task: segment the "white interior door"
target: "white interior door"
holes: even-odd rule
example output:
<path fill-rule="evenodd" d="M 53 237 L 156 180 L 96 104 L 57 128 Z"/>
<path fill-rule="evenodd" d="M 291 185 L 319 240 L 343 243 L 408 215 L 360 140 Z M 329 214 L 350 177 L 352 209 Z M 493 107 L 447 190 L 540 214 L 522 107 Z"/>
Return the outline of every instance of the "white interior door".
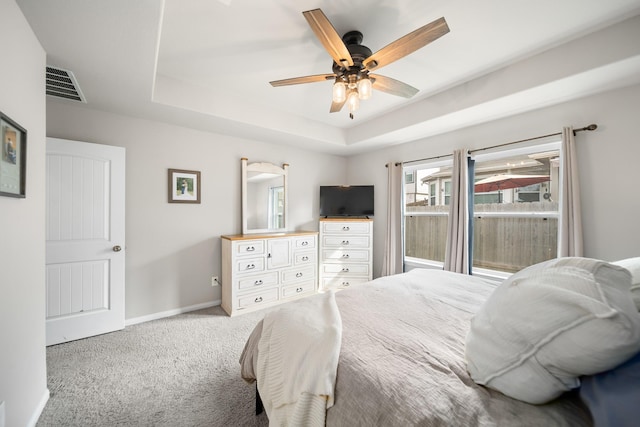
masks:
<path fill-rule="evenodd" d="M 47 138 L 46 239 L 46 344 L 51 345 L 114 331 L 124 328 L 125 244 L 125 148 L 51 138 Z"/>

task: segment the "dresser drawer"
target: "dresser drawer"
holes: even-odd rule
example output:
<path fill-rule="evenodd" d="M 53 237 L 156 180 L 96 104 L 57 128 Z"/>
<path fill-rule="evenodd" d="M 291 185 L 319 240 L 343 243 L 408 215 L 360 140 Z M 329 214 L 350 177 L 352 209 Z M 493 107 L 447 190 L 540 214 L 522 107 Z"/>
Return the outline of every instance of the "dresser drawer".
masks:
<path fill-rule="evenodd" d="M 235 245 L 235 251 L 237 256 L 246 256 L 264 254 L 265 252 L 265 244 L 264 240 L 254 240 L 252 241 L 244 241 L 240 242 Z"/>
<path fill-rule="evenodd" d="M 238 298 L 238 308 L 242 309 L 264 304 L 278 300 L 278 293 L 279 289 L 277 287 L 275 288 L 269 289 L 262 292 L 253 293 L 249 295 L 242 296 Z"/>
<path fill-rule="evenodd" d="M 371 222 L 340 222 L 329 221 L 325 222 L 322 222 L 323 232 L 326 233 L 339 234 L 343 233 L 344 234 L 348 233 L 353 234 L 369 234 Z"/>
<path fill-rule="evenodd" d="M 326 290 L 327 289 L 345 289 L 353 285 L 365 283 L 369 280 L 366 278 L 355 278 L 341 277 L 337 276 L 330 278 L 324 278 L 322 282 L 322 288 Z"/>
<path fill-rule="evenodd" d="M 286 284 L 298 282 L 305 280 L 313 279 L 315 276 L 315 268 L 312 266 L 305 266 L 299 268 L 286 270 L 282 272 L 282 284 Z"/>
<path fill-rule="evenodd" d="M 310 236 L 306 237 L 297 237 L 293 239 L 294 243 L 294 250 L 300 250 L 311 249 L 316 247 L 316 240 L 315 236 Z"/>
<path fill-rule="evenodd" d="M 368 236 L 346 236 L 348 235 L 340 236 L 328 235 L 323 237 L 323 243 L 324 247 L 339 248 L 369 248 L 370 241 Z"/>
<path fill-rule="evenodd" d="M 315 285 L 314 281 L 306 281 L 294 285 L 288 286 L 284 286 L 282 289 L 282 299 L 288 298 L 292 298 L 297 296 L 301 296 L 309 293 L 313 293 L 315 290 Z"/>
<path fill-rule="evenodd" d="M 235 267 L 235 271 L 239 274 L 247 274 L 260 272 L 265 270 L 265 262 L 264 258 L 244 258 L 236 260 Z"/>
<path fill-rule="evenodd" d="M 356 250 L 336 249 L 334 250 L 323 250 L 322 257 L 323 261 L 353 261 L 357 262 L 359 261 L 364 262 L 369 260 L 369 250 Z"/>
<path fill-rule="evenodd" d="M 294 265 L 298 266 L 305 265 L 315 265 L 316 261 L 316 252 L 300 252 L 295 254 L 294 259 Z"/>
<path fill-rule="evenodd" d="M 329 275 L 334 274 L 339 274 L 343 276 L 348 275 L 360 275 L 369 276 L 369 264 L 361 264 L 339 263 L 327 263 L 322 265 L 322 272 Z"/>
<path fill-rule="evenodd" d="M 237 290 L 247 290 L 252 288 L 265 287 L 278 284 L 278 272 L 273 272 L 271 273 L 266 273 L 261 275 L 249 276 L 238 280 Z"/>

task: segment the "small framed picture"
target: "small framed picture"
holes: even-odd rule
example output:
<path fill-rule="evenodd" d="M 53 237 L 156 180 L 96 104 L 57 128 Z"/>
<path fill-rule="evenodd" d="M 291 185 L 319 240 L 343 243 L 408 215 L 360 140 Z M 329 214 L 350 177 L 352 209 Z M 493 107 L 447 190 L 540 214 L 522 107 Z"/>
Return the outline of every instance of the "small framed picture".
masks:
<path fill-rule="evenodd" d="M 168 169 L 168 199 L 169 203 L 200 203 L 200 171 L 196 171 L 173 169 Z"/>
<path fill-rule="evenodd" d="M 0 112 L 0 136 L 1 140 L 0 159 L 0 196 L 4 196 L 21 198 L 25 198 L 26 164 L 26 130 L 9 118 Z"/>

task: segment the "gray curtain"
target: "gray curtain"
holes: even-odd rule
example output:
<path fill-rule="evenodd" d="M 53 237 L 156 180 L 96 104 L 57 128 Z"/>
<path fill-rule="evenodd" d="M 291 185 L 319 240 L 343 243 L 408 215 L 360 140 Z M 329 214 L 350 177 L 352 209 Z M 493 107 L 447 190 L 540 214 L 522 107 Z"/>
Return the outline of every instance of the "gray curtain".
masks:
<path fill-rule="evenodd" d="M 453 161 L 453 167 L 451 187 L 451 194 L 447 235 L 447 240 L 444 265 L 445 270 L 466 274 L 470 274 L 469 229 L 469 199 L 468 195 L 469 181 L 469 175 L 467 165 L 467 160 L 469 155 L 468 150 L 464 149 L 454 150 Z"/>
<path fill-rule="evenodd" d="M 383 262 L 381 276 L 386 276 L 401 273 L 403 272 L 403 258 L 404 254 L 403 245 L 403 234 L 402 227 L 403 223 L 402 212 L 403 190 L 403 171 L 402 164 L 394 162 L 387 164 L 388 174 L 388 186 L 387 215 L 385 241 Z"/>
<path fill-rule="evenodd" d="M 577 256 L 583 256 L 583 247 L 582 224 L 580 205 L 580 195 L 578 171 L 574 132 L 572 127 L 564 127 L 562 135 L 562 149 L 563 153 L 562 176 L 561 180 L 562 184 L 562 194 L 560 210 L 559 236 L 559 244 L 558 257 Z"/>

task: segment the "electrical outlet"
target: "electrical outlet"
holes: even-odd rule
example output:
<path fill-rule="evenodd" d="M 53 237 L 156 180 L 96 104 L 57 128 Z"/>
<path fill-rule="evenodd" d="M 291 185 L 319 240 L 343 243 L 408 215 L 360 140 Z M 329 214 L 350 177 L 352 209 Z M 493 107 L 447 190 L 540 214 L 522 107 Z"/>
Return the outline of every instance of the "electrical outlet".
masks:
<path fill-rule="evenodd" d="M 220 284 L 218 276 L 212 276 L 211 283 L 211 287 L 220 286 Z"/>

